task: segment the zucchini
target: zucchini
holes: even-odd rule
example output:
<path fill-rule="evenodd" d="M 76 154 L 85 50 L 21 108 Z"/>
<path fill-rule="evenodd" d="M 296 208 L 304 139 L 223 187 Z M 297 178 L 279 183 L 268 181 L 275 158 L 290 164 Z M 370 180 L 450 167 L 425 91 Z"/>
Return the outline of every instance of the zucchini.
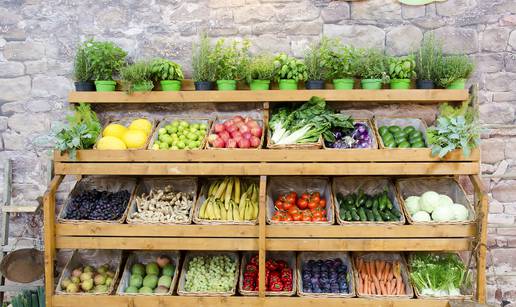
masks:
<path fill-rule="evenodd" d="M 367 221 L 367 217 L 365 211 L 363 207 L 361 207 L 358 212 L 359 214 L 360 220 L 363 221 Z"/>
<path fill-rule="evenodd" d="M 353 208 L 349 211 L 351 212 L 351 216 L 353 221 L 358 221 L 360 220 L 360 216 L 358 214 L 356 209 L 354 208 Z"/>
<path fill-rule="evenodd" d="M 368 198 L 365 203 L 365 207 L 369 209 L 372 208 L 373 204 L 373 202 L 371 198 Z"/>

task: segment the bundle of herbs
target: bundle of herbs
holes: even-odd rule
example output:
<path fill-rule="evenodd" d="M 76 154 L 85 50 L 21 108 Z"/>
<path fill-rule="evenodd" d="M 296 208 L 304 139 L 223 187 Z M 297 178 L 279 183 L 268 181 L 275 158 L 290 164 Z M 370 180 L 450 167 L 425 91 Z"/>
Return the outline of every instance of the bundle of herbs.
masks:
<path fill-rule="evenodd" d="M 97 138 L 101 132 L 101 124 L 97 117 L 96 113 L 92 111 L 90 105 L 81 103 L 79 106 L 77 106 L 73 115 L 67 116 L 68 123 L 57 123 L 53 128 L 52 135 L 55 140 L 55 148 L 59 150 L 61 153 L 68 152 L 72 160 L 76 160 L 76 150 L 92 148 Z"/>
<path fill-rule="evenodd" d="M 468 270 L 457 254 L 449 253 L 426 253 L 423 252 L 414 254 L 408 262 L 411 269 L 410 277 L 413 284 L 421 295 L 438 297 L 447 296 L 459 296 L 464 295 L 467 290 L 471 289 L 471 277 Z"/>
<path fill-rule="evenodd" d="M 353 122 L 350 116 L 336 112 L 328 107 L 324 99 L 314 95 L 309 101 L 297 107 L 281 107 L 274 111 L 269 124 L 272 134 L 271 140 L 273 144 L 292 144 L 313 143 L 317 142 L 322 135 L 325 141 L 331 142 L 335 142 L 335 136 L 332 132 L 333 128 L 350 129 L 354 129 Z"/>

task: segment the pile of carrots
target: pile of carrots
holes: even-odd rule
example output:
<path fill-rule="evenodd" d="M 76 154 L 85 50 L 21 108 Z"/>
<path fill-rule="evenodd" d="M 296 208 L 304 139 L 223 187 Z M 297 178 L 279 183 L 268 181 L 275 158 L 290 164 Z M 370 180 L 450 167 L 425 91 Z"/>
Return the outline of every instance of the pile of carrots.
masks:
<path fill-rule="evenodd" d="M 357 286 L 359 294 L 378 295 L 401 295 L 406 294 L 405 287 L 401 273 L 401 265 L 399 261 L 369 260 L 364 260 L 361 258 L 357 258 L 355 262 L 355 266 L 358 272 L 358 282 Z"/>

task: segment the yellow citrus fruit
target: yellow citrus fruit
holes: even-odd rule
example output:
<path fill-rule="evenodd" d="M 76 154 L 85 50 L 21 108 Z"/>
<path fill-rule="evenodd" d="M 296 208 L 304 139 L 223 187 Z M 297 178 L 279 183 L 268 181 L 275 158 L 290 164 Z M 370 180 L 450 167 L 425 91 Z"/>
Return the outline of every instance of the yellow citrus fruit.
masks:
<path fill-rule="evenodd" d="M 116 124 L 112 123 L 105 127 L 102 134 L 104 137 L 107 136 L 112 136 L 121 139 L 125 133 L 128 129 L 124 126 L 119 124 Z"/>
<path fill-rule="evenodd" d="M 129 130 L 139 130 L 143 131 L 146 135 L 149 135 L 150 134 L 152 129 L 152 125 L 150 121 L 146 119 L 140 118 L 140 119 L 133 120 L 129 126 Z"/>
<path fill-rule="evenodd" d="M 127 149 L 127 147 L 125 143 L 120 139 L 116 137 L 112 136 L 105 136 L 100 139 L 97 144 L 97 149 L 102 150 L 123 150 Z"/>
<path fill-rule="evenodd" d="M 144 132 L 140 130 L 133 130 L 129 129 L 124 135 L 122 139 L 128 148 L 140 148 L 144 146 L 146 142 L 147 138 L 147 134 Z"/>

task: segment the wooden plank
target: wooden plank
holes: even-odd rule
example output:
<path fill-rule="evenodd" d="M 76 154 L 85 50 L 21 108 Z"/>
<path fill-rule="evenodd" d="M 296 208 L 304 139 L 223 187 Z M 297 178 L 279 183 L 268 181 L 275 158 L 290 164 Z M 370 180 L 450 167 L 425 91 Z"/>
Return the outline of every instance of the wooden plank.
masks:
<path fill-rule="evenodd" d="M 33 205 L 35 206 L 5 206 L 1 208 L 2 212 L 9 213 L 32 213 L 36 212 L 39 208 L 41 206 L 37 205 Z"/>
<path fill-rule="evenodd" d="M 267 180 L 266 176 L 260 176 L 259 202 L 259 239 L 258 243 L 259 249 L 259 289 L 259 297 L 264 298 L 266 290 L 265 279 L 266 269 L 265 271 L 266 253 L 266 215 L 267 197 L 266 188 Z"/>
<path fill-rule="evenodd" d="M 343 163 L 339 164 L 333 163 L 215 163 L 63 163 L 55 163 L 55 174 L 64 174 L 103 175 L 223 175 L 397 175 L 401 174 L 406 175 L 465 175 L 476 174 L 480 171 L 479 164 L 474 162 L 424 163 Z"/>
<path fill-rule="evenodd" d="M 54 290 L 54 258 L 56 253 L 55 232 L 55 201 L 56 203 L 55 195 L 58 188 L 64 177 L 65 176 L 57 175 L 51 181 L 50 185 L 43 198 L 44 228 L 44 254 L 45 276 L 45 298 L 46 306 L 52 306 L 52 301 Z"/>
<path fill-rule="evenodd" d="M 258 250 L 258 244 L 256 239 L 252 238 L 171 238 L 143 237 L 134 238 L 132 237 L 126 237 L 122 238 L 118 237 L 56 237 L 56 247 L 61 248 L 100 249 L 151 250 L 174 250 L 178 249 L 185 250 L 230 250 L 235 251 Z"/>
<path fill-rule="evenodd" d="M 488 204 L 488 196 L 479 176 L 475 175 L 470 177 L 475 189 L 479 203 L 477 208 L 476 208 L 478 216 L 477 225 L 478 225 L 477 252 L 477 301 L 480 303 L 485 304 L 486 300 L 486 286 L 487 242 Z"/>
<path fill-rule="evenodd" d="M 301 238 L 436 238 L 459 237 L 474 237 L 476 233 L 476 225 L 441 225 L 437 226 L 419 225 L 352 225 L 346 226 L 334 225 L 330 226 L 312 225 L 266 225 L 265 230 L 268 238 L 296 237 Z M 143 225 L 121 224 L 81 224 L 75 225 L 57 223 L 56 228 L 56 236 L 63 236 L 122 237 L 126 236 L 137 237 L 224 237 L 259 238 L 259 226 L 243 225 Z M 158 226 L 160 231 L 155 231 Z"/>
<path fill-rule="evenodd" d="M 369 307 L 373 306 L 378 307 L 450 307 L 447 300 L 392 299 L 334 298 L 285 297 L 268 297 L 264 298 L 239 296 L 227 297 L 197 297 L 175 296 L 125 296 L 85 295 L 81 296 L 73 295 L 56 295 L 54 298 L 54 307 L 68 307 L 72 306 L 79 307 L 104 306 L 115 307 L 172 307 L 185 306 L 208 307 L 254 307 L 258 306 L 271 307 L 288 307 L 292 306 L 299 307 L 326 306 L 324 307 Z"/>
<path fill-rule="evenodd" d="M 67 154 L 62 155 L 56 151 L 53 159 L 58 162 L 287 162 L 386 162 L 423 162 L 480 161 L 480 149 L 474 149 L 469 157 L 464 157 L 461 151 L 454 151 L 442 159 L 431 156 L 430 149 L 393 149 L 363 150 L 357 149 L 335 150 L 269 150 L 265 149 L 257 150 L 233 151 L 225 149 L 221 150 L 158 150 L 77 150 L 77 160 L 70 160 Z"/>
<path fill-rule="evenodd" d="M 447 238 L 446 240 L 440 239 L 380 239 L 376 238 L 372 239 L 325 239 L 319 238 L 315 239 L 305 239 L 300 238 L 296 239 L 267 239 L 267 250 L 282 251 L 452 251 L 471 250 L 472 239 L 465 238 L 463 239 Z"/>
<path fill-rule="evenodd" d="M 313 96 L 323 97 L 328 101 L 367 102 L 401 103 L 433 103 L 449 101 L 463 101 L 468 99 L 468 92 L 464 90 L 365 90 L 340 91 L 327 89 L 329 90 L 308 90 L 286 91 L 277 90 L 263 91 L 194 91 L 164 92 L 158 91 L 143 93 L 134 93 L 129 95 L 124 92 L 70 92 L 68 102 L 73 103 L 86 102 L 95 104 L 106 103 L 126 104 L 173 103 L 204 103 L 251 102 L 264 102 L 307 101 Z"/>

